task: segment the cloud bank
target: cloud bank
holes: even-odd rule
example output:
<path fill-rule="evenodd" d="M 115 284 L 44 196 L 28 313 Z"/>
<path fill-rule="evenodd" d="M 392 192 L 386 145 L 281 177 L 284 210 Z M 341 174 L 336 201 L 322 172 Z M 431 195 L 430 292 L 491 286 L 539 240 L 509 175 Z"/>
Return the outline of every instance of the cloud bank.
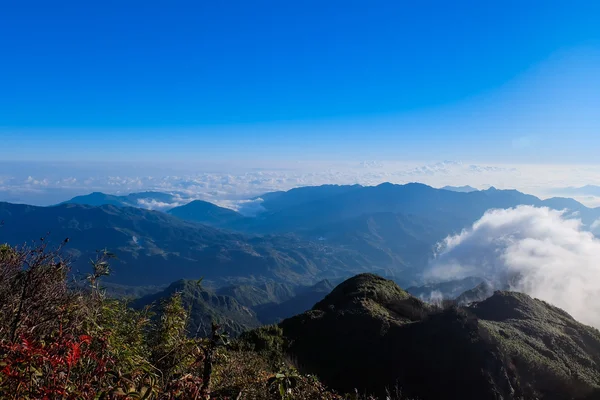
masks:
<path fill-rule="evenodd" d="M 590 232 L 584 230 L 580 221 L 566 216 L 563 212 L 529 206 L 520 206 L 513 209 L 489 211 L 470 228 L 455 236 L 448 237 L 440 246 L 439 251 L 428 273 L 429 278 L 452 279 L 476 276 L 487 279 L 499 289 L 508 284 L 511 290 L 523 292 L 564 309 L 579 321 L 600 328 L 600 241 Z"/>

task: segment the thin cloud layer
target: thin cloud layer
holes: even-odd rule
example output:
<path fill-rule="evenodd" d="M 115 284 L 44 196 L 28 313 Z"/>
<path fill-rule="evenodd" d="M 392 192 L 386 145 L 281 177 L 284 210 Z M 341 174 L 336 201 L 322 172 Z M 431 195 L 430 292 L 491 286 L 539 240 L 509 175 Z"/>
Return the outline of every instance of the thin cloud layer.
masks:
<path fill-rule="evenodd" d="M 512 290 L 523 292 L 564 309 L 580 321 L 596 327 L 600 327 L 600 242 L 591 232 L 586 231 L 579 220 L 566 217 L 563 212 L 529 206 L 520 206 L 513 209 L 489 211 L 469 229 L 458 235 L 448 237 L 440 246 L 438 254 L 427 274 L 430 279 L 455 279 L 476 276 L 487 279 L 497 288 L 508 287 Z"/>

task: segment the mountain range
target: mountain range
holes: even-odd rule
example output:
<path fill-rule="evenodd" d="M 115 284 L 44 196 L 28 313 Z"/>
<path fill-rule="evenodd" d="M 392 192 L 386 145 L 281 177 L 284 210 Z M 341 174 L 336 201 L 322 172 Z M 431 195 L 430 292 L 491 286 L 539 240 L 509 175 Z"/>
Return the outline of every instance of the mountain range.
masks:
<path fill-rule="evenodd" d="M 331 276 L 344 276 L 363 269 L 368 263 L 355 252 L 299 239 L 293 235 L 261 236 L 241 234 L 185 221 L 161 212 L 128 207 L 102 206 L 98 207 L 70 204 L 48 207 L 40 207 L 0 203 L 0 221 L 5 221 L 0 233 L 0 243 L 21 244 L 44 237 L 48 243 L 58 244 L 66 238 L 70 239 L 65 251 L 73 258 L 75 267 L 81 272 L 89 271 L 89 259 L 95 257 L 97 250 L 108 249 L 117 256 L 109 281 L 127 285 L 164 285 L 179 279 L 197 279 L 202 277 L 222 285 L 233 282 L 257 282 L 269 280 L 299 284 L 309 284 Z"/>
<path fill-rule="evenodd" d="M 253 228 L 270 232 L 308 229 L 365 215 L 383 212 L 399 213 L 421 217 L 440 223 L 446 224 L 445 228 L 461 229 L 479 219 L 485 211 L 495 208 L 510 208 L 518 205 L 547 206 L 554 209 L 568 209 L 572 212 L 578 212 L 584 224 L 590 224 L 600 216 L 600 210 L 588 208 L 572 199 L 564 198 L 553 198 L 545 200 L 513 190 L 500 190 L 493 188 L 483 191 L 464 193 L 432 188 L 426 185 L 415 183 L 400 185 L 385 183 L 377 186 L 361 187 L 349 187 L 347 191 L 337 194 L 302 203 L 296 206 L 265 213 L 260 215 Z"/>
<path fill-rule="evenodd" d="M 78 202 L 91 202 L 95 205 L 63 204 L 52 207 L 37 207 L 4 203 L 0 204 L 0 219 L 5 220 L 5 227 L 0 230 L 0 241 L 19 243 L 41 237 L 50 231 L 50 239 L 72 238 L 68 249 L 76 260 L 77 267 L 83 270 L 89 257 L 97 250 L 106 248 L 117 254 L 118 260 L 114 270 L 113 283 L 129 285 L 166 285 L 181 278 L 196 279 L 202 276 L 217 286 L 273 281 L 299 285 L 311 285 L 323 279 L 341 279 L 360 272 L 374 272 L 393 279 L 405 287 L 419 284 L 419 274 L 432 256 L 437 243 L 448 235 L 460 232 L 481 217 L 488 209 L 513 207 L 524 204 L 568 210 L 588 225 L 600 218 L 600 209 L 591 209 L 569 198 L 553 198 L 545 200 L 513 190 L 491 189 L 466 193 L 434 188 L 421 184 L 397 185 L 387 183 L 376 186 L 338 185 L 299 188 L 284 192 L 268 193 L 262 196 L 265 211 L 254 217 L 245 217 L 235 211 L 200 200 L 170 209 L 167 213 L 127 206 L 139 199 L 156 202 L 173 200 L 175 195 L 154 192 L 136 193 L 126 196 L 111 196 L 97 193 L 73 199 Z M 119 203 L 102 206 L 102 202 Z"/>
<path fill-rule="evenodd" d="M 345 185 L 327 185 L 295 188 L 288 191 L 266 193 L 254 199 L 261 199 L 264 211 L 254 218 L 245 217 L 233 210 L 221 207 L 206 201 L 197 200 L 169 209 L 169 213 L 182 219 L 233 229 L 258 232 L 294 231 L 307 228 L 317 228 L 328 222 L 335 222 L 354 217 L 381 212 L 401 213 L 407 215 L 417 215 L 434 220 L 445 218 L 454 222 L 462 219 L 471 221 L 478 218 L 487 210 L 493 208 L 506 208 L 526 204 L 540 207 L 545 206 L 560 210 L 566 209 L 572 212 L 578 212 L 584 224 L 593 223 L 600 215 L 600 208 L 589 208 L 572 199 L 557 197 L 544 200 L 515 190 L 499 190 L 493 187 L 486 190 L 478 190 L 469 186 L 456 187 L 446 186 L 441 189 L 436 189 L 423 184 L 413 183 L 402 185 L 384 183 L 377 186 Z M 85 196 L 79 196 L 65 202 L 70 203 L 91 205 L 140 206 L 140 201 L 172 203 L 178 201 L 183 202 L 181 195 L 156 192 L 133 193 L 126 196 L 115 196 L 96 192 Z M 326 215 L 325 220 L 320 217 Z"/>
<path fill-rule="evenodd" d="M 600 217 L 600 208 L 589 208 L 570 198 L 554 197 L 546 200 L 514 190 L 499 190 L 493 187 L 486 190 L 467 192 L 439 189 L 417 183 L 402 185 L 384 183 L 377 186 L 362 186 L 358 185 L 342 186 L 329 185 L 293 189 L 287 192 L 268 193 L 262 196 L 265 211 L 252 218 L 243 218 L 240 214 L 236 217 L 227 211 L 219 211 L 227 214 L 227 222 L 220 225 L 226 228 L 256 233 L 304 232 L 314 229 L 323 229 L 333 224 L 380 213 L 402 214 L 406 216 L 418 217 L 442 225 L 441 229 L 447 233 L 461 229 L 479 219 L 486 210 L 497 208 L 508 208 L 520 205 L 529 205 L 569 211 L 577 214 L 584 224 L 590 225 Z M 210 216 L 218 211 L 213 209 L 206 217 L 206 204 L 199 213 L 186 215 L 187 219 L 210 224 L 214 218 Z"/>

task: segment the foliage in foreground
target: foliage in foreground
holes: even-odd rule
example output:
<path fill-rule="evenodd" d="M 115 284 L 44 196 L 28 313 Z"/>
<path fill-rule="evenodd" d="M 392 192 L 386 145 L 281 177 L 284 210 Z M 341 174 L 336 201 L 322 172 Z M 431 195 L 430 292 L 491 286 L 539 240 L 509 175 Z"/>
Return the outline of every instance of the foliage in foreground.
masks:
<path fill-rule="evenodd" d="M 109 252 L 99 252 L 97 259 L 92 260 L 92 273 L 87 276 L 87 286 L 69 283 L 69 261 L 62 258 L 61 251 L 67 240 L 57 249 L 49 249 L 43 240 L 35 247 L 20 247 L 0 246 L 0 398 L 13 399 L 283 399 L 346 399 L 329 391 L 313 377 L 300 374 L 284 360 L 280 333 L 273 327 L 258 332 L 253 339 L 261 348 L 256 349 L 239 342 L 231 346 L 215 324 L 208 338 L 190 338 L 187 331 L 188 313 L 177 293 L 155 309 L 133 310 L 123 301 L 107 297 L 100 286 L 100 278 L 109 273 Z"/>

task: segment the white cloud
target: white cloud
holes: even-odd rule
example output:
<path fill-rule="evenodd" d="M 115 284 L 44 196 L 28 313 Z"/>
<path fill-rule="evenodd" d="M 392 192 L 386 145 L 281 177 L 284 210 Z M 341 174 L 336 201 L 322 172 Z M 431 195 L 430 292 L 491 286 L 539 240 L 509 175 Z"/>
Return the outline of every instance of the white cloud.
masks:
<path fill-rule="evenodd" d="M 266 210 L 262 205 L 264 200 L 261 198 L 255 198 L 257 199 L 245 200 L 217 200 L 213 202 L 221 207 L 232 209 L 245 216 L 254 216 Z"/>
<path fill-rule="evenodd" d="M 591 232 L 597 235 L 600 235 L 600 219 L 598 219 L 591 224 L 590 227 Z"/>
<path fill-rule="evenodd" d="M 154 199 L 146 199 L 142 198 L 137 200 L 138 207 L 150 210 L 166 211 L 175 207 L 176 207 L 184 204 L 192 200 L 185 201 L 181 201 L 169 203 L 165 202 L 161 202 Z"/>
<path fill-rule="evenodd" d="M 420 299 L 430 304 L 441 306 L 445 298 L 441 291 L 437 290 L 432 290 L 429 294 L 425 295 L 423 294 L 419 296 Z"/>
<path fill-rule="evenodd" d="M 499 288 L 508 283 L 511 289 L 529 294 L 564 309 L 581 322 L 600 327 L 600 263 L 600 240 L 594 237 L 592 233 L 584 230 L 580 220 L 567 218 L 562 212 L 528 206 L 521 206 L 513 209 L 489 211 L 469 229 L 458 235 L 449 237 L 440 245 L 440 250 L 428 273 L 429 278 L 447 279 L 477 276 L 488 279 Z"/>
<path fill-rule="evenodd" d="M 48 179 L 44 178 L 39 180 L 32 177 L 33 176 L 28 176 L 26 180 L 23 182 L 27 185 L 44 186 L 48 186 L 49 182 L 48 183 Z"/>

